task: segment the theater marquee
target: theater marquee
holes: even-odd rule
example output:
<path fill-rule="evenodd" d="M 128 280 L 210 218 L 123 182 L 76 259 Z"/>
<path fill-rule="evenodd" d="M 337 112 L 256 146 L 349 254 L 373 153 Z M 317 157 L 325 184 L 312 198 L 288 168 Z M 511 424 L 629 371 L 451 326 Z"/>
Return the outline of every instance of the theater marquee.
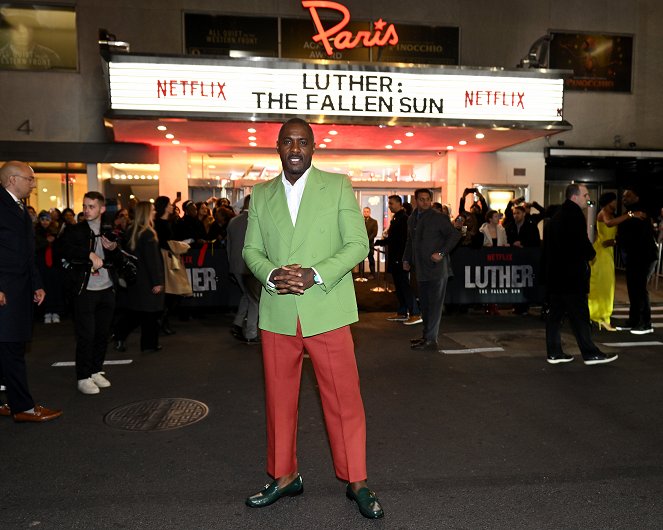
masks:
<path fill-rule="evenodd" d="M 110 110 L 125 114 L 207 116 L 220 118 L 263 119 L 276 115 L 325 116 L 350 117 L 368 122 L 391 118 L 456 122 L 461 120 L 524 123 L 530 122 L 563 123 L 563 79 L 559 76 L 547 76 L 517 72 L 498 72 L 457 68 L 390 68 L 292 63 L 284 61 L 186 61 L 161 58 L 156 62 L 133 56 L 109 61 Z"/>

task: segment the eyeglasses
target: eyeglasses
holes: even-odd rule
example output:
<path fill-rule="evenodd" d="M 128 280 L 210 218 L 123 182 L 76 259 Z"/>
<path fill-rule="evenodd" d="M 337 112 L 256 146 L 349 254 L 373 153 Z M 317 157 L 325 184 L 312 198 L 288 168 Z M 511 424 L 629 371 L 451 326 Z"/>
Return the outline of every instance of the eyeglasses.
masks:
<path fill-rule="evenodd" d="M 19 175 L 12 175 L 10 176 L 15 177 L 25 179 L 31 182 L 33 182 L 35 181 L 35 177 L 33 176 L 25 177 L 27 176 Z"/>

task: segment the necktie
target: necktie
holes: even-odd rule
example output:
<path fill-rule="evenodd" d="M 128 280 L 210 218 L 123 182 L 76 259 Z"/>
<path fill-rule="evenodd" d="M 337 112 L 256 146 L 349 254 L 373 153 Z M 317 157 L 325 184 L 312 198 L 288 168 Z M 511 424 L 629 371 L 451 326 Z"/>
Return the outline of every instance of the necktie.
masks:
<path fill-rule="evenodd" d="M 26 208 L 25 207 L 21 200 L 17 200 L 16 202 L 19 207 L 20 207 L 22 211 Z"/>

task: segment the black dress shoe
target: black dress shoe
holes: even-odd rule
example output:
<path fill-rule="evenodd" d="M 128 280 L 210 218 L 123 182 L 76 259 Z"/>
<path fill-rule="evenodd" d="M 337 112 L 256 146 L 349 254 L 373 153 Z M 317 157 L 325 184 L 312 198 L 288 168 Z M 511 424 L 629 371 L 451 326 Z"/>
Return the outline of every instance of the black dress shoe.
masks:
<path fill-rule="evenodd" d="M 121 340 L 117 340 L 112 348 L 116 351 L 121 352 L 126 352 L 127 350 L 126 344 L 125 341 Z"/>
<path fill-rule="evenodd" d="M 411 345 L 411 349 L 419 351 L 439 351 L 439 344 L 435 341 L 424 340 L 422 341 Z"/>
<path fill-rule="evenodd" d="M 246 499 L 245 504 L 250 507 L 265 507 L 270 505 L 277 501 L 282 497 L 287 496 L 296 496 L 303 493 L 303 481 L 301 475 L 297 475 L 297 477 L 289 484 L 282 488 L 279 488 L 277 481 L 274 481 L 270 484 L 265 485 L 263 490 Z"/>
<path fill-rule="evenodd" d="M 410 339 L 410 343 L 413 345 L 418 343 L 425 342 L 426 339 L 422 338 L 418 338 L 414 339 Z"/>
<path fill-rule="evenodd" d="M 166 324 L 163 324 L 160 329 L 163 335 L 169 336 L 175 334 L 176 332 Z"/>
<path fill-rule="evenodd" d="M 161 345 L 157 345 L 155 348 L 151 348 L 141 349 L 141 353 L 155 353 L 162 350 L 163 348 Z"/>
<path fill-rule="evenodd" d="M 597 353 L 586 355 L 583 354 L 583 361 L 585 365 L 589 365 L 604 364 L 612 362 L 618 358 L 618 354 L 612 354 L 609 356 L 601 352 L 595 352 Z"/>
<path fill-rule="evenodd" d="M 346 493 L 347 498 L 357 503 L 360 513 L 365 517 L 371 519 L 376 519 L 384 516 L 384 512 L 375 493 L 366 487 L 362 488 L 356 493 L 353 491 L 350 484 L 347 484 Z"/>
<path fill-rule="evenodd" d="M 256 344 L 260 344 L 260 342 L 261 342 L 259 337 L 254 337 L 256 338 L 245 338 L 244 341 L 247 344 L 253 345 Z"/>
<path fill-rule="evenodd" d="M 549 355 L 547 357 L 547 362 L 551 364 L 565 363 L 573 361 L 574 357 L 565 353 L 559 353 L 561 354 Z"/>
<path fill-rule="evenodd" d="M 243 337 L 243 329 L 241 326 L 235 325 L 233 324 L 231 327 L 230 332 L 233 337 L 242 339 Z"/>

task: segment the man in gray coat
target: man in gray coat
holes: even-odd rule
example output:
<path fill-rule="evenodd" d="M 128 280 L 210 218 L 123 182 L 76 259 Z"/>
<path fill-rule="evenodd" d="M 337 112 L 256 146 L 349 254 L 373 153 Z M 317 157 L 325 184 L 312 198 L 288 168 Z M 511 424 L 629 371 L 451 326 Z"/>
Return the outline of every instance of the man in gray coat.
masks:
<path fill-rule="evenodd" d="M 437 339 L 448 278 L 452 273 L 448 254 L 459 242 L 461 235 L 452 225 L 448 217 L 431 208 L 432 202 L 432 195 L 429 189 L 417 189 L 415 193 L 416 209 L 408 219 L 408 236 L 403 259 L 403 270 L 415 270 L 423 321 L 423 337 L 412 341 L 411 349 L 436 351 L 439 349 Z"/>
<path fill-rule="evenodd" d="M 59 417 L 63 411 L 48 409 L 34 403 L 28 388 L 26 365 L 24 355 L 26 342 L 32 339 L 33 303 L 41 304 L 45 297 L 34 258 L 34 233 L 31 219 L 23 202 L 36 186 L 35 176 L 31 167 L 23 162 L 11 161 L 0 167 L 0 380 L 6 387 L 8 404 L 0 404 L 0 416 L 13 416 L 16 422 L 43 422 Z"/>
<path fill-rule="evenodd" d="M 236 281 L 242 293 L 231 331 L 234 337 L 249 344 L 259 343 L 258 332 L 258 323 L 259 305 L 261 285 L 251 273 L 244 261 L 242 254 L 248 223 L 248 211 L 250 199 L 250 195 L 246 195 L 240 214 L 230 220 L 227 227 L 227 249 L 229 264 L 229 271 Z"/>

